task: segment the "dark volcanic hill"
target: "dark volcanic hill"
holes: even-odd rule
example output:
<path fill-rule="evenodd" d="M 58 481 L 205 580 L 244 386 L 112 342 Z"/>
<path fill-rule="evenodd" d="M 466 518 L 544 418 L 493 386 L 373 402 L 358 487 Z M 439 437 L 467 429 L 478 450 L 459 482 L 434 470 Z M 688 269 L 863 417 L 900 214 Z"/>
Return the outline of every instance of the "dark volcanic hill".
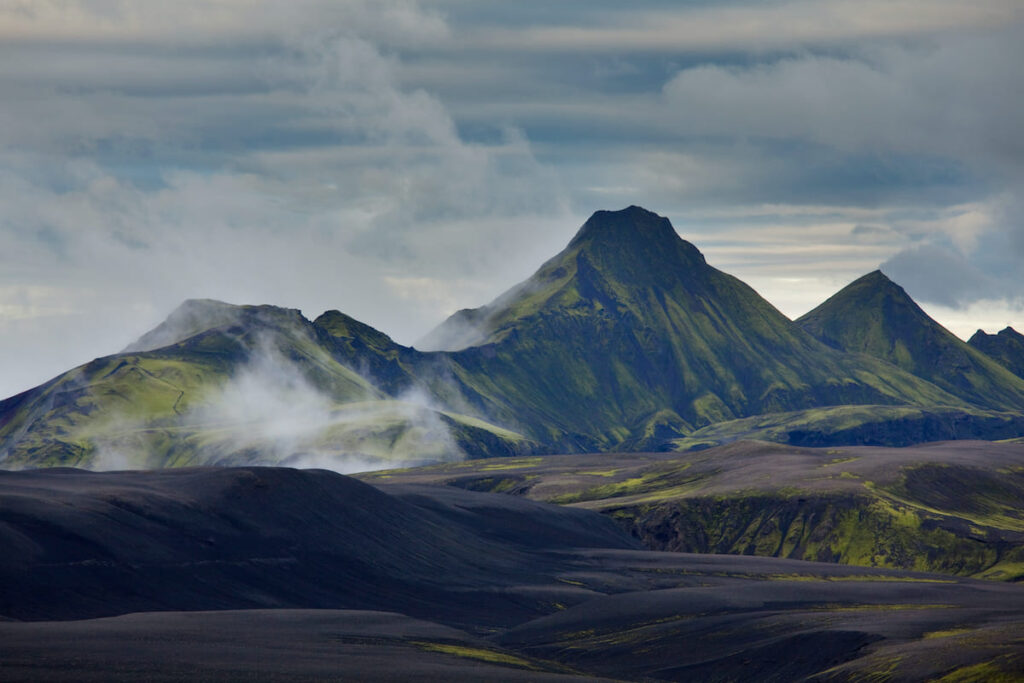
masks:
<path fill-rule="evenodd" d="M 892 680 L 1018 680 L 1024 664 L 1021 636 L 1024 586 L 913 572 L 806 562 L 781 558 L 644 551 L 606 515 L 503 495 L 436 486 L 388 484 L 384 491 L 330 472 L 276 468 L 207 468 L 152 472 L 93 473 L 66 469 L 0 473 L 0 679 L 5 681 L 346 680 L 516 681 L 615 680 L 671 681 L 716 680 L 875 680 L 881 670 Z"/>
<path fill-rule="evenodd" d="M 1024 377 L 1024 336 L 1011 327 L 1007 327 L 994 335 L 990 335 L 979 329 L 967 343 L 973 347 L 993 358 L 1019 377 Z"/>
<path fill-rule="evenodd" d="M 1000 410 L 1018 410 L 1024 407 L 1024 381 L 958 338 L 929 317 L 901 288 L 878 270 L 858 279 L 797 320 L 799 325 L 826 344 L 844 351 L 865 353 L 889 362 L 977 406 Z"/>

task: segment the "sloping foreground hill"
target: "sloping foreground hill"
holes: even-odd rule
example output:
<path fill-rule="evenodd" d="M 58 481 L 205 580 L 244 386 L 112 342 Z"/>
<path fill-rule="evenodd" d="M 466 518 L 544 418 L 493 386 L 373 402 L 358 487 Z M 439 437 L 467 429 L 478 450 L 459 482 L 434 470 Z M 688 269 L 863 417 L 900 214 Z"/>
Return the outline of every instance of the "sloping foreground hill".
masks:
<path fill-rule="evenodd" d="M 912 569 L 1014 581 L 1024 579 L 1024 444 L 959 441 L 897 449 L 858 447 L 812 449 L 749 441 L 686 454 L 609 454 L 466 462 L 401 471 L 365 474 L 364 479 L 381 484 L 411 482 L 442 484 L 477 490 L 501 491 L 606 513 L 653 550 L 749 554 L 860 565 Z"/>
<path fill-rule="evenodd" d="M 563 680 L 604 676 L 620 680 L 925 680 L 973 680 L 1020 675 L 1024 668 L 1024 590 L 1018 585 L 771 558 L 644 552 L 608 519 L 592 511 L 553 506 L 516 497 L 432 486 L 388 486 L 387 493 L 330 472 L 245 468 L 239 469 L 98 473 L 64 470 L 0 473 L 0 615 L 0 677 L 4 680 L 327 680 Z"/>

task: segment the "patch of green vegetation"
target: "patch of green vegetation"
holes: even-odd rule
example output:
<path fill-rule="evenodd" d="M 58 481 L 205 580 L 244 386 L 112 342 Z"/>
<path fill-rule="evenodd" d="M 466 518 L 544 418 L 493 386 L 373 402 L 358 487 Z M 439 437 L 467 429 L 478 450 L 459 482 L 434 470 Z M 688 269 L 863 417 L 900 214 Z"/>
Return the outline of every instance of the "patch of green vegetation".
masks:
<path fill-rule="evenodd" d="M 895 582 L 952 584 L 958 582 L 954 579 L 942 579 L 879 574 L 843 575 L 837 576 L 805 574 L 771 574 L 763 576 L 767 580 L 791 581 L 832 582 Z"/>
<path fill-rule="evenodd" d="M 616 507 L 612 516 L 653 549 L 708 553 L 750 554 L 882 568 L 907 569 L 969 576 L 981 573 L 1005 558 L 1006 550 L 1000 542 L 968 535 L 966 529 L 946 529 L 926 517 L 918 508 L 869 495 L 784 497 L 762 494 L 752 495 L 707 497 L 693 496 L 656 504 L 631 505 Z"/>
<path fill-rule="evenodd" d="M 1020 657 L 1013 655 L 1003 655 L 991 660 L 959 668 L 946 674 L 941 678 L 937 679 L 936 683 L 1019 683 L 1022 679 L 1020 665 Z"/>
<path fill-rule="evenodd" d="M 952 637 L 973 633 L 975 629 L 968 627 L 958 628 L 927 632 L 922 637 L 927 640 L 932 639 Z"/>
<path fill-rule="evenodd" d="M 1003 581 L 1021 581 L 1024 577 L 1024 561 L 1001 561 L 974 575 L 976 578 Z"/>
<path fill-rule="evenodd" d="M 671 469 L 656 469 L 645 472 L 638 476 L 552 497 L 551 502 L 565 504 L 599 500 L 613 499 L 647 493 L 655 494 L 657 500 L 674 498 L 682 492 L 680 480 L 695 481 L 700 477 L 685 478 L 679 475 L 690 467 L 690 463 L 673 464 Z"/>
<path fill-rule="evenodd" d="M 856 444 L 898 447 L 921 442 L 968 438 L 993 439 L 1021 433 L 1024 429 L 1024 414 L 1019 411 L 994 411 L 968 407 L 889 405 L 842 405 L 763 415 L 716 423 L 670 441 L 672 449 L 678 451 L 698 450 L 746 439 L 815 447 Z"/>
<path fill-rule="evenodd" d="M 417 641 L 412 641 L 413 645 L 424 651 L 441 653 L 491 663 L 539 671 L 543 669 L 530 661 L 514 655 L 504 652 L 448 643 Z"/>

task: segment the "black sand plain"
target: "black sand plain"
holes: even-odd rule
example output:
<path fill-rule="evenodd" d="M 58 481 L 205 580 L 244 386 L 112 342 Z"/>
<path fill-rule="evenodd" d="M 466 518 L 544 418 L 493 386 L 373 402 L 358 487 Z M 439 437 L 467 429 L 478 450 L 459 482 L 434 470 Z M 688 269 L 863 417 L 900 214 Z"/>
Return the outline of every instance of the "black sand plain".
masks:
<path fill-rule="evenodd" d="M 1024 585 L 943 575 L 752 556 L 653 552 L 611 518 L 592 510 L 547 504 L 519 496 L 471 491 L 441 483 L 382 483 L 379 488 L 332 472 L 278 468 L 236 468 L 99 473 L 63 469 L 0 473 L 0 680 L 439 680 L 763 680 L 1018 680 L 1024 677 Z"/>

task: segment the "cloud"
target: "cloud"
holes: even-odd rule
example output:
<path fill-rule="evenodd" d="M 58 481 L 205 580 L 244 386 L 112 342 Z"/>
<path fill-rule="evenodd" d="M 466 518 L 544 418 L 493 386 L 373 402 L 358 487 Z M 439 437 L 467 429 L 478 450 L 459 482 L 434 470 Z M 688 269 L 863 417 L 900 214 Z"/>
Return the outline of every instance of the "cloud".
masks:
<path fill-rule="evenodd" d="M 280 336 L 263 333 L 247 349 L 248 358 L 221 384 L 195 400 L 172 423 L 155 426 L 130 415 L 110 415 L 89 433 L 96 449 L 90 468 L 101 470 L 155 466 L 151 456 L 153 434 L 170 433 L 185 450 L 169 450 L 169 457 L 180 464 L 203 465 L 267 465 L 322 468 L 347 473 L 461 459 L 465 458 L 433 402 L 423 392 L 411 391 L 395 400 L 387 400 L 368 384 L 349 382 L 349 393 L 341 403 L 318 386 L 311 373 L 286 355 Z M 303 328 L 285 331 L 288 336 L 305 336 Z M 312 358 L 312 366 L 331 363 L 328 358 Z"/>
<path fill-rule="evenodd" d="M 935 303 L 952 308 L 958 308 L 976 300 L 995 297 L 1006 292 L 1002 286 L 975 267 L 959 252 L 932 244 L 921 244 L 899 252 L 882 264 L 881 269 L 892 279 L 905 288 L 912 297 L 921 301 Z"/>
<path fill-rule="evenodd" d="M 185 2 L 172 13 L 150 4 L 41 3 L 0 10 L 0 33 L 19 36 L 0 47 L 0 86 L 6 94 L 0 109 L 0 202 L 0 247 L 14 266 L 0 274 L 0 290 L 12 296 L 0 302 L 0 336 L 31 337 L 39 370 L 5 374 L 4 396 L 75 363 L 120 348 L 188 297 L 301 306 L 311 315 L 338 307 L 409 343 L 449 312 L 451 296 L 395 298 L 384 282 L 387 277 L 435 278 L 460 273 L 467 291 L 498 292 L 506 283 L 487 280 L 518 260 L 490 250 L 496 225 L 523 217 L 545 216 L 562 212 L 557 180 L 535 158 L 528 141 L 512 127 L 488 144 L 465 142 L 444 103 L 423 89 L 403 86 L 396 73 L 395 44 L 414 49 L 444 39 L 449 29 L 440 16 L 411 2 L 225 2 Z M 46 286 L 46 303 L 22 304 L 12 293 L 41 291 Z M 88 331 L 100 320 L 112 320 L 118 341 Z M 82 330 L 74 337 L 53 334 L 60 316 Z M 29 324 L 24 320 L 45 315 L 53 322 Z"/>
<path fill-rule="evenodd" d="M 6 264 L 0 275 L 0 349 L 17 363 L 0 374 L 0 394 L 14 392 L 76 363 L 122 347 L 188 297 L 300 307 L 310 315 L 336 307 L 409 344 L 455 308 L 479 306 L 533 272 L 596 209 L 641 204 L 668 216 L 724 267 L 745 279 L 759 279 L 780 301 L 827 294 L 836 272 L 851 278 L 911 246 L 929 243 L 956 250 L 976 268 L 1021 283 L 1009 255 L 1024 261 L 1024 232 L 1018 219 L 1024 142 L 1016 118 L 1022 108 L 1020 16 L 1015 0 L 961 3 L 950 0 L 633 3 L 589 2 L 494 4 L 444 0 L 188 0 L 166 7 L 158 3 L 0 0 L 0 244 Z M 850 233 L 858 225 L 886 227 L 891 233 Z"/>
<path fill-rule="evenodd" d="M 1016 161 L 1024 160 L 1024 145 L 1012 113 L 1024 105 L 1024 91 L 1006 87 L 1021 78 L 1010 71 L 1024 54 L 1015 31 L 1001 31 L 980 36 L 950 37 L 923 45 L 868 47 L 844 57 L 807 54 L 744 67 L 704 65 L 683 70 L 664 86 L 664 96 L 676 115 L 678 127 L 699 135 L 722 135 L 800 140 L 853 153 L 868 151 L 891 154 L 920 154 L 969 162 L 992 158 Z"/>
<path fill-rule="evenodd" d="M 507 49 L 527 49 L 563 52 L 585 50 L 649 51 L 768 49 L 779 46 L 810 45 L 962 30 L 970 27 L 991 28 L 1013 19 L 1019 9 L 1013 0 L 993 0 L 968 5 L 954 0 L 903 0 L 899 2 L 875 0 L 797 0 L 788 2 L 751 3 L 747 2 L 697 3 L 672 8 L 628 6 L 628 10 L 605 3 L 591 3 L 591 8 L 555 16 L 551 23 L 532 26 L 525 30 L 517 26 L 510 30 L 494 29 L 483 34 L 480 40 Z"/>

